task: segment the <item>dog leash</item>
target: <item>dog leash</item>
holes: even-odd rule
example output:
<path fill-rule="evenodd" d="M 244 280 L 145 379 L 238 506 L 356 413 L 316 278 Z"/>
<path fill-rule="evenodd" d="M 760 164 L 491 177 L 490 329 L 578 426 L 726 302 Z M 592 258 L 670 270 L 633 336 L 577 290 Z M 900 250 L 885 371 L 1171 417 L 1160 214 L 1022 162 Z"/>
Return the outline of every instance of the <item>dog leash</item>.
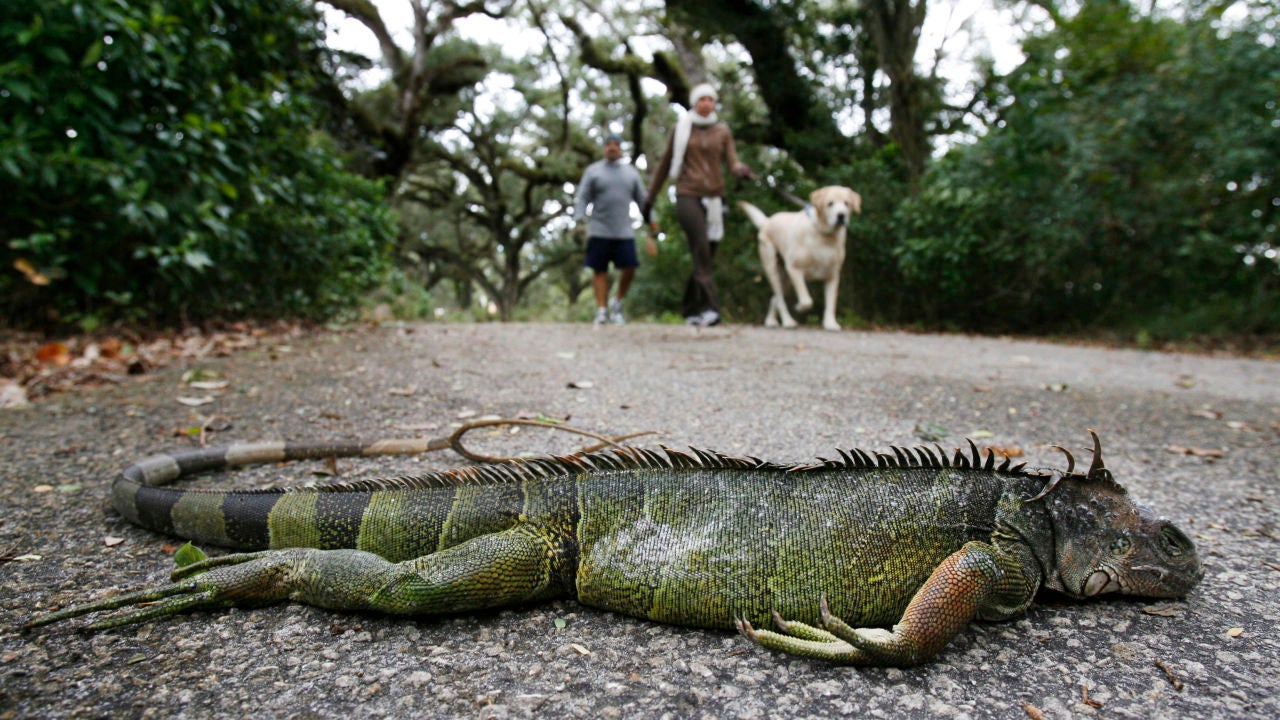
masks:
<path fill-rule="evenodd" d="M 805 209 L 809 208 L 809 204 L 806 200 L 802 199 L 779 186 L 775 184 L 772 177 L 768 177 L 765 181 L 769 188 L 781 197 Z"/>

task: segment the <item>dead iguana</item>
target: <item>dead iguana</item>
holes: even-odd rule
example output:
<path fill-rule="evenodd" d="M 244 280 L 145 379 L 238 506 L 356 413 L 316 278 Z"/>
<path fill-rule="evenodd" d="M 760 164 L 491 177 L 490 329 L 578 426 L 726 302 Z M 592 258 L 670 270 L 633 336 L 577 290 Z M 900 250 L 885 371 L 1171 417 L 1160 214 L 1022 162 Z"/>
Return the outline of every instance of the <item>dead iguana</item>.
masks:
<path fill-rule="evenodd" d="M 413 449 L 394 445 L 256 444 L 156 456 L 126 468 L 113 484 L 113 506 L 130 521 L 156 531 L 250 552 L 200 559 L 175 570 L 172 584 L 63 609 L 34 619 L 29 628 L 99 611 L 130 608 L 89 626 L 107 628 L 192 610 L 298 601 L 327 608 L 411 615 L 434 615 L 571 597 L 585 605 L 678 625 L 738 629 L 755 642 L 777 650 L 849 664 L 906 666 L 928 660 L 973 619 L 999 620 L 1023 613 L 1041 587 L 1081 598 L 1113 593 L 1181 598 L 1204 574 L 1193 544 L 1179 529 L 1132 502 L 1103 465 L 1099 440 L 1093 431 L 1093 465 L 1081 474 L 1069 452 L 1067 470 L 1033 471 L 980 453 L 973 444 L 952 456 L 924 447 L 886 452 L 842 451 L 839 458 L 796 467 L 702 451 L 629 449 L 458 469 L 422 476 L 280 490 L 218 492 L 160 487 L 187 474 L 253 462 L 397 452 Z M 772 620 L 777 630 L 755 629 Z"/>

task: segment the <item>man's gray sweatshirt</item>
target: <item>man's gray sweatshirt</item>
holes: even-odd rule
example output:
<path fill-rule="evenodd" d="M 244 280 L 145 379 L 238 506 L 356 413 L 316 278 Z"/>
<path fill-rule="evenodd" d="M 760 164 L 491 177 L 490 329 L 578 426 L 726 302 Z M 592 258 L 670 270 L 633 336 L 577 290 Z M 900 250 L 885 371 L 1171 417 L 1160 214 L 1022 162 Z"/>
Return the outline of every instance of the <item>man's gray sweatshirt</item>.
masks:
<path fill-rule="evenodd" d="M 646 189 L 638 170 L 632 165 L 618 161 L 600 160 L 588 166 L 577 189 L 574 218 L 579 221 L 588 217 L 587 208 L 591 206 L 587 230 L 589 236 L 616 239 L 634 239 L 634 231 L 630 211 L 631 201 L 642 207 L 646 197 Z"/>

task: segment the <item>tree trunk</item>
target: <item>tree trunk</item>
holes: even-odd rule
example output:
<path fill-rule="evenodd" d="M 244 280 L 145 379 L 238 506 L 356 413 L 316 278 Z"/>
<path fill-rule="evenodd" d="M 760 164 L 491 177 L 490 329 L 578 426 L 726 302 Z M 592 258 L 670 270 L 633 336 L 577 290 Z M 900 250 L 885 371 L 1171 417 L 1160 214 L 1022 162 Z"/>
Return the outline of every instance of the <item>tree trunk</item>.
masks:
<path fill-rule="evenodd" d="M 890 139 L 898 146 L 907 181 L 913 189 L 923 173 L 929 154 L 929 144 L 925 130 L 924 93 L 925 87 L 915 69 L 914 60 L 926 11 L 926 0 L 862 0 L 869 32 L 876 49 L 881 68 L 889 78 Z M 876 68 L 867 68 L 869 73 Z"/>
<path fill-rule="evenodd" d="M 770 115 L 763 141 L 789 151 L 797 162 L 806 167 L 817 168 L 829 163 L 833 148 L 839 148 L 845 141 L 834 121 L 831 109 L 814 95 L 809 82 L 801 76 L 791 53 L 788 29 L 778 11 L 747 0 L 717 0 L 713 2 L 698 0 L 666 0 L 666 6 L 690 25 L 733 36 L 744 46 L 751 55 L 756 81 Z M 807 136 L 806 142 L 798 145 L 790 141 L 796 136 Z"/>

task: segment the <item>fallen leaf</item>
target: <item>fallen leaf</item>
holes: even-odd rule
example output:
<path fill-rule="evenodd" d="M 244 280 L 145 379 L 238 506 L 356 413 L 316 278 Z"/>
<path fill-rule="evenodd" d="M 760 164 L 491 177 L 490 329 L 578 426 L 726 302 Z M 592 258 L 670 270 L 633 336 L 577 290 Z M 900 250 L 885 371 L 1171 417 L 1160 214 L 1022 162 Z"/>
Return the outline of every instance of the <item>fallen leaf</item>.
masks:
<path fill-rule="evenodd" d="M 986 446 L 983 450 L 990 450 L 1001 456 L 1009 458 L 1016 458 L 1025 456 L 1022 448 L 1018 446 Z"/>
<path fill-rule="evenodd" d="M 1166 451 L 1175 454 L 1191 455 L 1196 457 L 1213 458 L 1223 457 L 1226 452 L 1220 449 L 1210 449 L 1190 447 L 1185 447 L 1177 445 L 1170 445 L 1166 447 Z"/>
<path fill-rule="evenodd" d="M 29 402 L 25 388 L 13 380 L 6 378 L 0 378 L 0 408 L 14 408 L 28 406 Z"/>
<path fill-rule="evenodd" d="M 201 368 L 194 368 L 184 372 L 181 379 L 183 383 L 188 384 L 211 380 L 217 377 L 217 373 Z"/>
<path fill-rule="evenodd" d="M 174 558 L 175 564 L 179 567 L 186 567 L 207 558 L 207 556 L 202 550 L 191 543 L 187 542 L 176 550 L 174 552 Z"/>
<path fill-rule="evenodd" d="M 573 389 L 590 389 L 594 387 L 594 383 L 591 381 L 574 381 L 567 384 L 567 387 Z"/>
<path fill-rule="evenodd" d="M 72 359 L 70 349 L 66 344 L 59 342 L 49 342 L 37 349 L 36 354 L 36 359 L 43 364 L 50 364 L 58 367 L 62 367 L 68 365 Z"/>
<path fill-rule="evenodd" d="M 32 491 L 36 493 L 47 493 L 53 491 L 54 487 L 50 485 L 46 484 L 41 484 L 33 487 Z"/>
<path fill-rule="evenodd" d="M 915 426 L 914 431 L 917 437 L 922 440 L 928 442 L 938 442 L 944 439 L 949 435 L 948 430 L 940 425 L 931 423 L 922 423 Z"/>
<path fill-rule="evenodd" d="M 1226 633 L 1228 637 L 1234 638 L 1238 637 L 1242 635 L 1244 631 L 1244 627 L 1234 627 L 1229 629 Z"/>
<path fill-rule="evenodd" d="M 13 561 L 18 562 L 32 562 L 41 560 L 43 556 L 36 554 L 23 554 L 13 558 Z"/>
<path fill-rule="evenodd" d="M 1250 426 L 1245 422 L 1239 421 L 1229 421 L 1225 424 L 1231 429 L 1239 431 L 1246 430 L 1251 430 Z"/>
<path fill-rule="evenodd" d="M 582 655 L 587 656 L 591 655 L 592 653 L 589 649 L 577 643 L 571 643 L 570 646 L 574 651 Z"/>
<path fill-rule="evenodd" d="M 993 437 L 995 433 L 985 430 L 976 430 L 969 434 L 969 437 L 976 439 L 980 439 Z"/>
<path fill-rule="evenodd" d="M 1081 684 L 1082 702 L 1087 705 L 1094 708 L 1099 708 L 1103 707 L 1103 703 L 1089 697 L 1087 686 Z"/>
<path fill-rule="evenodd" d="M 1196 417 L 1213 420 L 1216 420 L 1221 418 L 1222 413 L 1207 407 L 1203 407 L 1190 413 L 1191 416 Z"/>
<path fill-rule="evenodd" d="M 409 385 L 402 388 L 393 388 L 388 391 L 390 395 L 406 397 L 412 396 L 416 393 L 417 385 Z"/>
<path fill-rule="evenodd" d="M 189 387 L 197 389 L 212 390 L 217 390 L 226 389 L 230 384 L 228 380 L 220 380 L 216 381 L 194 381 L 189 383 Z"/>
<path fill-rule="evenodd" d="M 1159 659 L 1155 659 L 1154 664 L 1165 673 L 1166 676 L 1176 691 L 1181 692 L 1184 686 L 1183 682 L 1178 678 L 1171 667 Z"/>
<path fill-rule="evenodd" d="M 186 397 L 180 396 L 175 399 L 180 403 L 184 405 L 193 407 L 200 406 L 214 402 L 214 398 L 212 396 L 196 397 Z"/>
<path fill-rule="evenodd" d="M 125 538 L 113 536 L 104 536 L 103 541 L 104 545 L 108 547 L 113 547 L 121 544 L 125 542 Z"/>
<path fill-rule="evenodd" d="M 124 347 L 122 342 L 116 338 L 108 338 L 99 345 L 101 356 L 105 359 L 114 359 L 119 358 Z"/>
<path fill-rule="evenodd" d="M 1180 607 L 1169 605 L 1149 605 L 1141 608 L 1141 611 L 1146 614 L 1163 617 L 1179 617 L 1184 615 L 1184 610 Z"/>
<path fill-rule="evenodd" d="M 1023 708 L 1027 715 L 1033 720 L 1046 720 L 1046 717 L 1041 710 L 1025 701 L 1022 701 Z"/>

